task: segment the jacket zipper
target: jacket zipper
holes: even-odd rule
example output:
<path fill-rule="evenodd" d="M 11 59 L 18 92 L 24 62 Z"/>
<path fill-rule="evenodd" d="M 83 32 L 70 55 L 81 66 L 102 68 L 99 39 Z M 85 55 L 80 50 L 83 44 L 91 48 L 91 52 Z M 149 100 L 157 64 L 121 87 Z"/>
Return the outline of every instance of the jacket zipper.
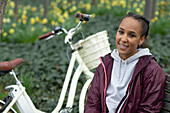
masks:
<path fill-rule="evenodd" d="M 105 82 L 104 95 L 104 102 L 103 100 L 104 104 L 103 102 L 104 106 L 104 113 L 106 113 L 106 106 L 105 99 L 106 95 L 107 83 L 107 76 L 105 66 L 103 62 L 101 57 L 99 58 L 103 67 L 105 75 Z"/>
<path fill-rule="evenodd" d="M 127 95 L 121 104 L 117 111 L 117 113 L 119 113 L 123 105 L 127 99 L 129 95 L 129 90 L 127 94 Z"/>

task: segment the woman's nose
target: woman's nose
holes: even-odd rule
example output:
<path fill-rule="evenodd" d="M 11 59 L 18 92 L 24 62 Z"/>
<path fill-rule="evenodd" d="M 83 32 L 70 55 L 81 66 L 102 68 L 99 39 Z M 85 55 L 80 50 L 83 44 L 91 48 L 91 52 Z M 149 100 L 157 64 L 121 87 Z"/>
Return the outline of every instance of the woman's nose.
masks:
<path fill-rule="evenodd" d="M 123 36 L 122 34 L 121 41 L 123 42 L 127 42 L 128 40 L 127 39 L 127 35 L 125 33 Z"/>

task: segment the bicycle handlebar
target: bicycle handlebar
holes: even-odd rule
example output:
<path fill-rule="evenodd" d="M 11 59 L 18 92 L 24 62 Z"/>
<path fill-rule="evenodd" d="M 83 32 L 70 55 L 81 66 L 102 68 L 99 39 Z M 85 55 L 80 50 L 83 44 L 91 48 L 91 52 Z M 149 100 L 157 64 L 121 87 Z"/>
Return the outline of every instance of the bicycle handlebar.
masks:
<path fill-rule="evenodd" d="M 61 31 L 61 32 L 65 32 L 64 31 L 60 26 L 58 26 L 54 28 L 53 31 L 51 31 L 38 37 L 39 41 L 40 40 L 47 38 L 52 35 L 55 35 Z"/>
<path fill-rule="evenodd" d="M 80 18 L 84 20 L 84 21 L 88 21 L 90 17 L 91 19 L 92 15 L 80 13 L 77 13 L 75 16 L 75 18 Z"/>
<path fill-rule="evenodd" d="M 81 13 L 77 13 L 75 16 L 75 18 L 80 18 L 80 20 L 78 24 L 75 28 L 71 28 L 68 32 L 65 28 L 60 28 L 62 27 L 58 26 L 57 27 L 53 29 L 53 31 L 47 33 L 38 37 L 39 41 L 40 40 L 47 38 L 51 38 L 55 35 L 59 35 L 63 33 L 63 32 L 68 35 L 66 36 L 65 40 L 65 43 L 69 42 L 72 38 L 72 37 L 77 30 L 79 28 L 83 21 L 88 21 L 91 16 L 92 18 L 92 15 L 85 14 Z"/>
<path fill-rule="evenodd" d="M 45 39 L 45 38 L 49 37 L 49 36 L 54 34 L 52 30 L 51 32 L 49 32 L 38 37 L 39 40 Z"/>

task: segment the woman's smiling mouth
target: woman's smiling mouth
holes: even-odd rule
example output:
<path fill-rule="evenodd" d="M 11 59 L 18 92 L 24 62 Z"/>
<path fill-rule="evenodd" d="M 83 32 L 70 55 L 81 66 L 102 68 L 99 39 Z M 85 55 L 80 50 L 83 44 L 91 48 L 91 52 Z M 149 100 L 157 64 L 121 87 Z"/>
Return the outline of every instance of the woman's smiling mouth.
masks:
<path fill-rule="evenodd" d="M 130 46 L 124 45 L 119 43 L 119 48 L 121 49 L 125 49 L 129 47 Z"/>

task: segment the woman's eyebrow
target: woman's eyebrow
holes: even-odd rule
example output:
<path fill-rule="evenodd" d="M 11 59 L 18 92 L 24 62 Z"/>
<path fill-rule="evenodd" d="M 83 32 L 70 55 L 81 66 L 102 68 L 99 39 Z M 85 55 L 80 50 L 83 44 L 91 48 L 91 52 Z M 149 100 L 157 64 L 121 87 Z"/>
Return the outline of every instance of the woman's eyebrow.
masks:
<path fill-rule="evenodd" d="M 124 30 L 124 29 L 120 27 L 119 29 Z"/>
<path fill-rule="evenodd" d="M 131 33 L 135 33 L 133 34 L 137 35 L 136 32 L 132 31 L 129 32 Z"/>

